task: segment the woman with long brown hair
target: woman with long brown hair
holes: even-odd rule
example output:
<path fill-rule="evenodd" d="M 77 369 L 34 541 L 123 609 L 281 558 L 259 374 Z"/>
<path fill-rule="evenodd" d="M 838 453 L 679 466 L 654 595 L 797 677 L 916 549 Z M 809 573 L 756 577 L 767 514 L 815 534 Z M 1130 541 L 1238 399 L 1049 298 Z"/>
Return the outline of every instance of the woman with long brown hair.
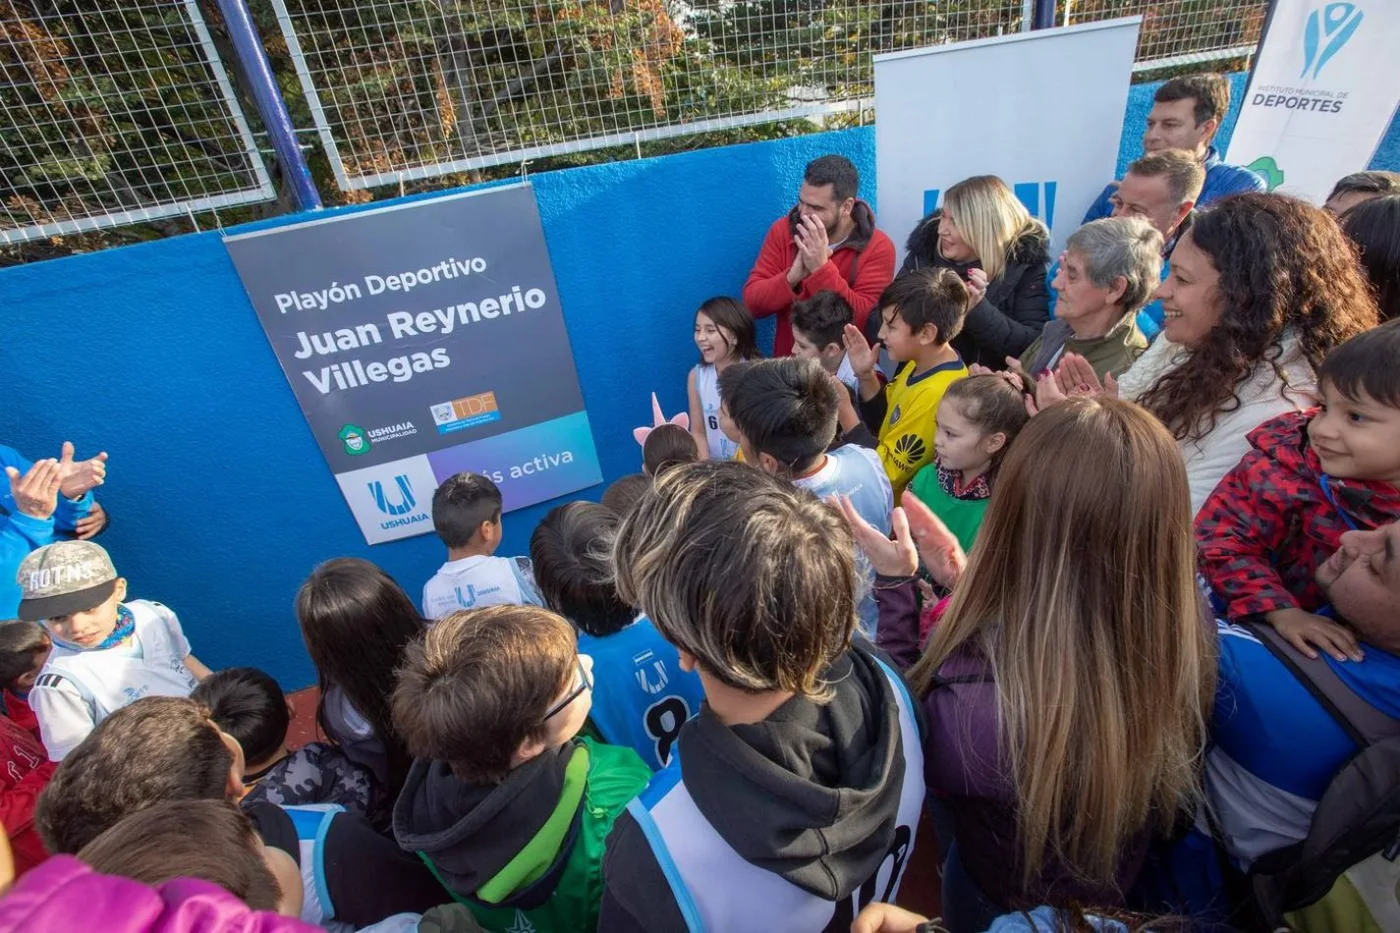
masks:
<path fill-rule="evenodd" d="M 953 830 L 943 888 L 944 920 L 953 933 L 983 929 L 999 913 L 1044 904 L 1118 906 L 1139 871 L 1154 829 L 1165 831 L 1198 796 L 1197 770 L 1216 681 L 1213 633 L 1195 582 L 1195 555 L 1186 472 L 1174 440 L 1159 421 L 1134 404 L 1106 398 L 1070 400 L 1034 417 L 1010 447 L 971 560 L 925 507 L 907 493 L 895 521 L 896 541 L 888 541 L 845 509 L 861 545 L 884 578 L 913 575 L 918 552 L 938 582 L 953 587 L 952 598 L 923 655 L 907 674 L 929 717 L 925 775 Z M 884 583 L 879 590 L 881 643 L 902 663 L 912 659 L 918 624 L 912 583 Z"/>
<path fill-rule="evenodd" d="M 1182 450 L 1190 483 L 1193 513 L 1199 509 L 1221 479 L 1249 449 L 1248 435 L 1257 425 L 1286 412 L 1315 405 L 1316 371 L 1329 351 L 1378 323 L 1377 305 L 1360 268 L 1355 249 L 1329 214 L 1304 202 L 1276 194 L 1249 193 L 1223 199 L 1198 216 L 1173 250 L 1170 273 L 1157 292 L 1165 314 L 1162 336 L 1117 382 L 1120 396 L 1141 403 L 1167 426 Z M 1100 391 L 1098 379 L 1081 358 L 1067 356 L 1059 383 L 1072 393 Z"/>

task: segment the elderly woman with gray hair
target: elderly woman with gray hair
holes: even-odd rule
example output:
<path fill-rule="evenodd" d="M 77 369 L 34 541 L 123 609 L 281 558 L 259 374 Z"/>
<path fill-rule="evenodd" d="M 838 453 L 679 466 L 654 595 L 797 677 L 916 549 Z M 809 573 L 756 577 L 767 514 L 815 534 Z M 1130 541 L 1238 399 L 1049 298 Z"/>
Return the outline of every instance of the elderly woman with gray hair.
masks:
<path fill-rule="evenodd" d="M 1162 261 L 1162 236 L 1143 218 L 1122 216 L 1097 220 L 1080 227 L 1069 239 L 1052 284 L 1059 295 L 1055 317 L 1019 359 L 1019 369 L 1032 376 L 1054 369 L 1066 352 L 1080 355 L 1089 362 L 1100 379 L 1124 372 L 1149 346 L 1136 321 L 1137 312 L 1149 301 L 1159 283 Z"/>

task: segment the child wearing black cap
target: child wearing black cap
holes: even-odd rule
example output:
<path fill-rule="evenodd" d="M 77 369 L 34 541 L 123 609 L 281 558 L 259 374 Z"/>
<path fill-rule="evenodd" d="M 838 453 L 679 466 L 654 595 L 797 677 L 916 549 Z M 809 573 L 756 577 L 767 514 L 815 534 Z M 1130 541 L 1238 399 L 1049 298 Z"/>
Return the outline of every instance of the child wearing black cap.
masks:
<path fill-rule="evenodd" d="M 175 613 L 159 603 L 142 599 L 125 602 L 127 581 L 119 577 L 105 548 L 88 541 L 63 541 L 37 549 L 26 557 L 17 573 L 23 596 L 17 613 L 22 620 L 43 622 L 53 640 L 53 651 L 29 694 L 51 760 L 60 761 L 112 712 L 144 696 L 187 696 L 210 671 L 192 655 Z"/>

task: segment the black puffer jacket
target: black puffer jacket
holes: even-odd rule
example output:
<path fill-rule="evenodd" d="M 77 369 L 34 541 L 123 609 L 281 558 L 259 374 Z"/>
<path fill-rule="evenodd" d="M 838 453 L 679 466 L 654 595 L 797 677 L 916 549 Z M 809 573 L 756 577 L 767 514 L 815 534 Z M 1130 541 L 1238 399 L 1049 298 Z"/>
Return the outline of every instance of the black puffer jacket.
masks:
<path fill-rule="evenodd" d="M 1004 369 L 1006 356 L 1019 357 L 1040 334 L 1049 317 L 1049 298 L 1046 281 L 1050 260 L 1047 237 L 1038 229 L 1020 237 L 1013 245 L 1008 263 L 998 278 L 989 282 L 985 298 L 969 311 L 962 332 L 951 343 L 967 364 L 979 363 L 994 369 Z M 980 262 L 958 263 L 942 258 L 938 250 L 939 211 L 921 220 L 906 243 L 907 254 L 899 274 L 921 268 L 952 268 L 965 278 L 970 268 L 980 267 Z"/>

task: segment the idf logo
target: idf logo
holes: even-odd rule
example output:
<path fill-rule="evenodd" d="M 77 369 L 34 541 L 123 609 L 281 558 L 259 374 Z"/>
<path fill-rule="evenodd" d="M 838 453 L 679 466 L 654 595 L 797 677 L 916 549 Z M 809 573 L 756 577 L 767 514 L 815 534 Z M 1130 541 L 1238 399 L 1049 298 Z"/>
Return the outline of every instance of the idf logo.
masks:
<path fill-rule="evenodd" d="M 1032 216 L 1040 220 L 1048 227 L 1053 227 L 1057 189 L 1057 182 L 1052 181 L 1044 182 L 1019 182 L 1012 185 L 1012 191 Z M 938 206 L 941 189 L 926 189 L 924 193 L 924 216 L 932 213 Z"/>
<path fill-rule="evenodd" d="M 383 483 L 377 480 L 368 483 L 368 488 L 380 512 L 390 516 L 399 516 L 407 514 L 414 509 L 416 502 L 408 476 L 404 473 L 393 476 L 393 482 L 397 488 L 397 503 L 390 500 L 389 494 L 385 491 Z"/>
<path fill-rule="evenodd" d="M 1304 65 L 1300 78 L 1316 78 L 1327 63 L 1349 40 L 1363 19 L 1363 11 L 1352 2 L 1332 2 L 1312 11 L 1307 20 L 1304 32 Z"/>
<path fill-rule="evenodd" d="M 345 453 L 351 456 L 357 456 L 369 452 L 372 445 L 364 429 L 354 424 L 345 424 L 339 432 L 338 437 L 342 442 Z"/>

